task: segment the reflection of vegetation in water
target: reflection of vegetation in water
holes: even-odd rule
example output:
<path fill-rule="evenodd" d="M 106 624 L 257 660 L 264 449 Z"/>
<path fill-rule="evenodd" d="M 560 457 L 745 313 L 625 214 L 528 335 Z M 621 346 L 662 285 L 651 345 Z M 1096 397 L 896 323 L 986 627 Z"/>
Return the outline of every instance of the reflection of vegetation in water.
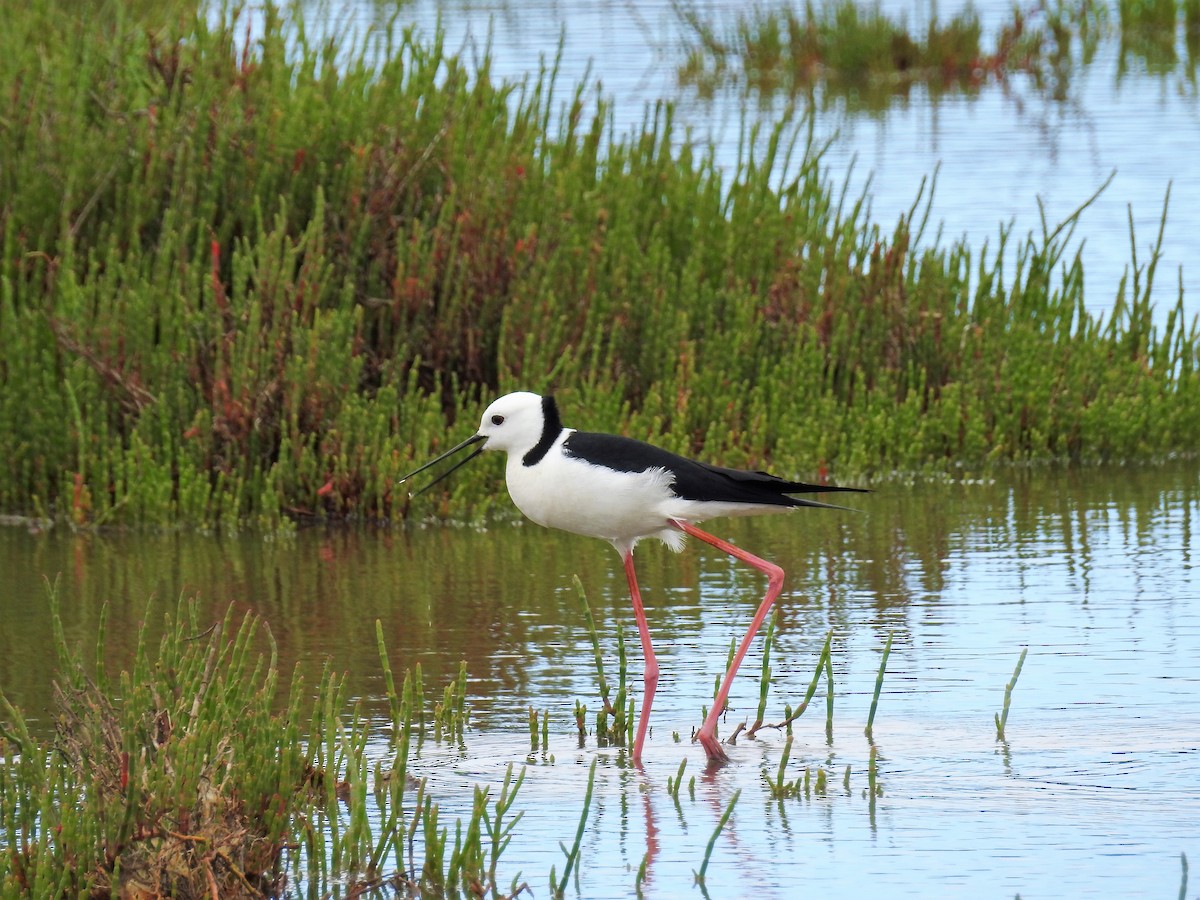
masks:
<path fill-rule="evenodd" d="M 1197 58 L 1200 53 L 1200 0 L 1117 0 L 1120 29 L 1120 63 L 1119 74 L 1123 75 L 1131 70 L 1143 70 L 1152 74 L 1166 75 L 1176 70 L 1179 65 L 1178 45 L 1179 29 L 1181 25 L 1186 58 L 1184 69 L 1189 81 L 1195 81 Z"/>
<path fill-rule="evenodd" d="M 782 91 L 800 95 L 821 89 L 824 98 L 839 98 L 859 109 L 880 110 L 918 84 L 935 94 L 950 91 L 974 92 L 989 81 L 1001 83 L 1013 75 L 1023 75 L 1058 99 L 1065 98 L 1072 69 L 1091 63 L 1101 39 L 1111 34 L 1110 10 L 1097 0 L 1040 0 L 1026 9 L 1015 6 L 1008 20 L 998 29 L 992 48 L 985 48 L 979 16 L 969 5 L 945 23 L 933 16 L 923 31 L 910 31 L 905 22 L 891 19 L 878 8 L 861 5 L 852 0 L 837 0 L 818 7 L 809 0 L 802 10 L 756 8 L 740 15 L 724 37 L 689 5 L 677 4 L 677 12 L 690 34 L 690 46 L 679 79 L 707 96 L 724 84 L 741 84 L 764 95 Z M 1199 0 L 1119 0 L 1122 73 L 1139 57 L 1147 71 L 1164 74 L 1175 70 L 1177 25 L 1183 23 L 1189 78 L 1194 72 L 1200 23 Z"/>
<path fill-rule="evenodd" d="M 948 24 L 932 23 L 924 37 L 913 37 L 902 23 L 893 22 L 877 8 L 862 7 L 848 0 L 817 9 L 809 2 L 802 12 L 788 8 L 770 11 L 758 8 L 739 16 L 730 35 L 723 37 L 691 11 L 681 8 L 680 13 L 696 40 L 679 72 L 681 79 L 707 95 L 724 83 L 741 82 L 763 94 L 784 90 L 798 93 L 808 91 L 820 83 L 829 92 L 868 109 L 876 108 L 920 82 L 938 90 L 953 87 L 973 91 L 986 76 L 987 63 L 980 49 L 980 21 L 973 10 L 967 9 L 953 17 Z"/>

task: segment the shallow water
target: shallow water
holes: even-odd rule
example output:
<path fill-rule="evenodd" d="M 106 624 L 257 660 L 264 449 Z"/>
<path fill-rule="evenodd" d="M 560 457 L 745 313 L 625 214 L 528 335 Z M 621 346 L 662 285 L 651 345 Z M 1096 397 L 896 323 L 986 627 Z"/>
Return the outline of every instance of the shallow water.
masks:
<path fill-rule="evenodd" d="M 604 543 L 526 526 L 370 531 L 306 531 L 293 538 L 42 534 L 0 528 L 0 567 L 6 574 L 0 625 L 0 686 L 45 727 L 53 662 L 44 578 L 57 578 L 68 633 L 87 647 L 102 604 L 109 603 L 110 668 L 128 663 L 131 637 L 146 614 L 156 624 L 182 593 L 197 595 L 210 618 L 232 604 L 263 615 L 278 642 L 282 664 L 314 680 L 327 660 L 349 675 L 350 691 L 384 727 L 386 705 L 373 627 L 382 621 L 395 670 L 421 662 L 430 700 L 467 660 L 471 722 L 462 747 L 426 742 L 412 764 L 442 805 L 444 819 L 469 814 L 472 784 L 499 784 L 510 761 L 530 769 L 513 809 L 525 813 L 498 871 L 503 885 L 517 874 L 542 896 L 551 865 L 564 868 L 559 842 L 572 842 L 592 758 L 600 759 L 583 848 L 578 897 L 631 897 L 641 860 L 650 852 L 647 897 L 702 896 L 692 883 L 718 819 L 736 790 L 742 794 L 706 872 L 710 897 L 792 897 L 799 887 L 828 897 L 887 896 L 1178 896 L 1182 853 L 1200 858 L 1200 590 L 1197 577 L 1200 464 L 1163 467 L 1003 473 L 987 484 L 887 486 L 856 500 L 859 513 L 804 511 L 787 517 L 710 523 L 714 532 L 781 563 L 788 572 L 772 666 L 768 721 L 804 695 L 827 631 L 832 629 L 835 702 L 831 740 L 825 732 L 824 685 L 796 729 L 788 779 L 823 767 L 830 776 L 827 795 L 773 802 L 760 771 L 775 773 L 784 737 L 770 730 L 731 749 L 734 764 L 706 776 L 702 751 L 688 741 L 732 639 L 746 625 L 763 588 L 758 576 L 695 541 L 678 557 L 653 543 L 638 548 L 639 571 L 663 669 L 642 771 L 628 765 L 622 750 L 578 745 L 572 711 L 576 698 L 598 709 L 593 657 L 571 576 L 586 585 L 612 677 L 619 625 L 630 643 L 632 678 L 641 675 L 632 615 L 618 558 Z M 865 795 L 870 746 L 863 732 L 883 642 L 895 636 L 874 729 L 882 796 Z M 742 667 L 723 734 L 756 711 L 761 641 Z M 1023 646 L 1030 649 L 1013 696 L 1005 743 L 997 742 L 993 720 Z M 529 753 L 528 709 L 550 714 L 550 752 Z M 665 785 L 685 757 L 696 789 L 672 800 Z"/>

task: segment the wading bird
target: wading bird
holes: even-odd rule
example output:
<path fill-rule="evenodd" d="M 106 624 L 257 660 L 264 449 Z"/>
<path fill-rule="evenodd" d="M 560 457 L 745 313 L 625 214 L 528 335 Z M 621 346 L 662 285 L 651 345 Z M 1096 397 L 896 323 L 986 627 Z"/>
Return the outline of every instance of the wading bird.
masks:
<path fill-rule="evenodd" d="M 725 674 L 712 707 L 696 735 L 711 762 L 724 763 L 728 759 L 715 734 L 734 675 L 782 587 L 783 569 L 696 527 L 697 522 L 716 517 L 783 512 L 798 507 L 843 508 L 789 495 L 862 489 L 790 481 L 765 473 L 719 467 L 689 459 L 634 439 L 608 434 L 582 432 L 563 427 L 554 398 L 520 391 L 498 398 L 485 410 L 477 433 L 401 479 L 401 483 L 476 443 L 481 445 L 419 492 L 423 492 L 487 449 L 507 452 L 506 483 L 512 500 L 525 516 L 538 524 L 609 541 L 623 559 L 644 657 L 644 693 L 632 755 L 633 762 L 640 761 L 659 672 L 633 564 L 633 548 L 643 538 L 658 538 L 674 551 L 682 549 L 686 534 L 694 536 L 762 571 L 768 577 L 768 589 Z"/>

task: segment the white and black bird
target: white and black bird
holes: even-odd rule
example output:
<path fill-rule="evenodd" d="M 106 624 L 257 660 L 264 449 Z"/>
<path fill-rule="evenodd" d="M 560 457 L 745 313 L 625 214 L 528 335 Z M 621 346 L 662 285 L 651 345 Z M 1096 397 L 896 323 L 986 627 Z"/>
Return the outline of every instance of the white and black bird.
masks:
<path fill-rule="evenodd" d="M 753 566 L 768 576 L 768 589 L 724 677 L 712 707 L 695 737 L 713 763 L 728 760 L 715 735 L 717 721 L 724 709 L 733 678 L 751 642 L 783 587 L 783 569 L 698 528 L 696 523 L 715 517 L 778 513 L 801 507 L 843 508 L 791 495 L 863 489 L 790 481 L 762 472 L 724 468 L 696 461 L 631 438 L 601 433 L 580 432 L 562 425 L 554 397 L 518 391 L 498 398 L 485 410 L 477 433 L 403 478 L 403 482 L 460 451 L 482 442 L 471 454 L 437 478 L 424 491 L 487 449 L 507 452 L 506 480 L 511 499 L 526 517 L 541 525 L 609 541 L 623 558 L 645 661 L 644 694 L 632 755 L 633 762 L 640 761 L 659 673 L 633 564 L 633 548 L 642 538 L 657 538 L 677 552 L 690 534 Z"/>

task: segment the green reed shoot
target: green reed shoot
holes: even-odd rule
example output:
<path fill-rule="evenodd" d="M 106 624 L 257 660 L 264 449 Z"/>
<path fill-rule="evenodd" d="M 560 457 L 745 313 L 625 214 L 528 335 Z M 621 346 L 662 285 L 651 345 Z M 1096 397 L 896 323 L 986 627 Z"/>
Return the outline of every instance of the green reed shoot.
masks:
<path fill-rule="evenodd" d="M 632 713 L 633 700 L 629 693 L 627 685 L 627 663 L 626 646 L 623 629 L 618 624 L 617 631 L 618 661 L 618 683 L 613 710 L 613 722 L 609 737 L 610 742 L 619 746 L 627 746 L 630 742 L 628 735 L 629 729 L 634 720 Z"/>
<path fill-rule="evenodd" d="M 741 790 L 737 789 L 732 796 L 719 821 L 707 845 L 705 855 L 700 868 L 695 877 L 696 883 L 704 887 L 706 871 L 717 840 L 732 814 L 734 808 L 740 796 Z"/>
<path fill-rule="evenodd" d="M 731 666 L 736 650 L 736 638 L 731 639 L 727 655 L 725 672 Z M 713 694 L 714 700 L 718 696 L 722 679 L 724 673 L 720 673 L 715 676 Z M 726 709 L 721 711 L 718 715 L 723 716 L 728 708 L 728 700 L 726 700 Z"/>
<path fill-rule="evenodd" d="M 763 725 L 767 702 L 771 672 L 770 665 L 770 655 L 779 613 L 777 608 L 769 618 L 764 641 L 759 703 L 755 722 L 747 731 L 748 736 L 752 737 Z"/>
<path fill-rule="evenodd" d="M 397 859 L 402 858 L 402 828 L 403 805 L 402 800 L 403 782 L 406 778 L 406 772 L 397 776 L 397 767 L 393 766 L 389 772 L 384 772 L 381 764 L 377 763 L 375 774 L 376 798 L 376 805 L 385 811 L 373 849 L 370 854 L 367 868 L 371 871 L 381 871 L 385 856 L 390 855 Z M 401 787 L 395 787 L 398 779 Z M 384 792 L 389 793 L 385 799 Z"/>
<path fill-rule="evenodd" d="M 393 740 L 398 742 L 398 748 L 393 769 L 389 775 L 397 791 L 394 799 L 398 802 L 402 800 L 407 773 L 407 767 L 415 716 L 423 726 L 424 714 L 423 688 L 420 662 L 415 664 L 414 670 L 406 671 L 401 691 L 397 693 L 388 655 L 381 621 L 376 619 L 377 648 L 385 678 L 385 682 L 392 718 Z"/>
<path fill-rule="evenodd" d="M 1002 711 L 994 715 L 997 732 L 997 740 L 1005 741 L 1005 728 L 1010 708 L 1012 692 L 1017 682 L 1027 654 L 1028 647 L 1023 648 L 1016 665 L 1011 678 L 1006 686 Z"/>
<path fill-rule="evenodd" d="M 596 766 L 599 759 L 593 759 L 589 771 L 589 777 L 582 810 L 573 846 L 569 850 L 563 845 L 559 844 L 567 858 L 561 881 L 556 881 L 555 868 L 551 868 L 550 879 L 551 893 L 557 897 L 562 897 L 569 882 L 570 875 L 578 860 L 583 835 L 586 827 L 594 786 Z"/>
<path fill-rule="evenodd" d="M 455 694 L 456 694 L 454 712 L 455 716 L 456 736 L 461 739 L 463 731 L 469 720 L 469 711 L 466 705 L 467 683 L 467 665 L 465 660 L 460 662 Z"/>
<path fill-rule="evenodd" d="M 619 714 L 624 712 L 624 705 L 628 695 L 627 680 L 628 663 L 626 651 L 626 645 L 623 628 L 618 624 L 617 629 L 618 664 L 618 685 L 614 709 Z M 619 732 L 622 730 L 623 723 L 619 723 L 613 727 Z"/>
<path fill-rule="evenodd" d="M 865 733 L 869 740 L 872 738 L 872 729 L 884 678 L 888 658 L 892 644 L 893 634 L 889 632 L 887 640 L 881 656 L 879 671 L 876 679 L 867 722 L 865 729 Z"/>
<path fill-rule="evenodd" d="M 667 788 L 668 794 L 678 802 L 679 791 L 682 784 L 682 779 L 687 762 L 687 758 L 683 757 L 674 778 L 668 777 Z"/>
<path fill-rule="evenodd" d="M 832 630 L 827 634 L 812 680 L 800 705 L 793 711 L 788 713 L 786 722 L 789 733 L 791 722 L 798 718 L 804 713 L 816 692 L 821 675 L 827 672 L 827 662 L 831 652 Z"/>
<path fill-rule="evenodd" d="M 499 859 L 511 841 L 513 830 L 524 814 L 519 812 L 509 820 L 505 820 L 525 779 L 527 769 L 523 766 L 514 784 L 513 781 L 513 764 L 509 763 L 492 816 L 487 815 L 486 808 L 483 812 L 483 823 L 491 843 L 489 877 L 493 885 L 496 883 L 496 867 Z"/>
<path fill-rule="evenodd" d="M 451 855 L 448 871 L 447 883 L 451 894 L 457 894 L 459 886 L 481 888 L 484 871 L 485 852 L 482 840 L 483 820 L 487 814 L 490 788 L 478 785 L 474 787 L 472 814 L 464 831 L 461 818 L 456 824 L 454 849 Z"/>
<path fill-rule="evenodd" d="M 827 680 L 827 698 L 826 707 L 827 711 L 826 724 L 826 729 L 827 741 L 832 742 L 833 721 L 834 707 L 834 683 L 831 653 L 826 652 L 824 655 L 826 676 Z"/>
<path fill-rule="evenodd" d="M 606 709 L 611 711 L 612 707 L 610 700 L 610 688 L 604 673 L 603 658 L 598 633 L 582 581 L 577 575 L 573 575 L 573 582 L 583 610 L 587 630 L 592 643 L 601 699 Z"/>
<path fill-rule="evenodd" d="M 781 799 L 796 795 L 797 785 L 795 781 L 788 782 L 784 779 L 787 764 L 791 753 L 794 736 L 789 732 L 781 753 L 777 771 L 775 779 L 771 779 L 765 769 L 762 774 L 772 798 Z"/>
<path fill-rule="evenodd" d="M 407 844 L 408 872 L 416 872 L 415 857 L 415 840 L 418 828 L 425 823 L 424 813 L 426 808 L 428 781 L 427 777 L 422 777 L 418 782 L 413 814 L 406 830 Z"/>
<path fill-rule="evenodd" d="M 425 731 L 426 707 L 424 700 L 425 694 L 423 682 L 422 668 L 419 662 L 414 665 L 413 671 L 412 696 L 414 703 L 413 707 L 417 713 L 417 718 L 416 722 L 418 730 L 419 740 L 423 739 Z"/>
<path fill-rule="evenodd" d="M 421 888 L 435 894 L 443 894 L 446 882 L 444 866 L 447 838 L 447 829 L 438 827 L 439 808 L 427 795 L 421 818 L 423 828 L 425 859 L 420 880 Z"/>
<path fill-rule="evenodd" d="M 831 651 L 832 631 L 829 631 L 817 662 L 814 673 L 802 702 L 795 709 L 789 704 L 785 704 L 784 720 L 773 724 L 757 724 L 746 732 L 751 736 L 764 727 L 784 729 L 789 736 L 792 732 L 792 725 L 807 709 L 818 688 L 822 675 L 826 675 L 829 682 L 828 710 L 827 731 L 831 731 L 832 701 L 832 677 L 829 659 Z"/>
<path fill-rule="evenodd" d="M 766 769 L 761 773 L 771 798 L 777 800 L 798 797 L 803 793 L 807 800 L 814 792 L 819 796 L 826 796 L 828 777 L 824 767 L 817 767 L 815 777 L 811 767 L 806 766 L 803 775 L 789 781 L 785 779 L 786 766 L 790 758 L 794 736 L 789 734 L 783 748 L 775 777 L 771 778 Z"/>
<path fill-rule="evenodd" d="M 464 660 L 460 665 L 457 678 L 444 688 L 442 699 L 434 708 L 434 732 L 435 740 L 442 741 L 443 735 L 449 740 L 462 741 L 469 714 L 466 705 L 467 668 Z"/>
<path fill-rule="evenodd" d="M 387 654 L 381 619 L 376 619 L 376 630 L 377 648 L 385 678 L 385 684 L 391 712 L 394 730 L 399 731 L 401 722 L 408 719 L 408 710 L 403 707 L 401 699 L 397 693 L 389 659 Z"/>
<path fill-rule="evenodd" d="M 626 679 L 627 665 L 625 643 L 623 631 L 618 624 L 617 632 L 618 648 L 618 683 L 614 702 L 610 704 L 605 698 L 603 708 L 598 710 L 596 732 L 598 744 L 602 746 L 612 745 L 625 746 L 632 742 L 628 733 L 634 720 L 633 709 L 634 700 L 627 693 Z M 613 724 L 608 724 L 611 715 Z"/>
<path fill-rule="evenodd" d="M 628 663 L 624 630 L 617 624 L 618 676 L 615 697 L 604 673 L 603 656 L 600 645 L 599 636 L 585 591 L 579 577 L 574 575 L 573 580 L 584 614 L 586 626 L 592 643 L 602 705 L 596 715 L 596 734 L 598 743 L 602 746 L 610 745 L 625 746 L 632 744 L 635 717 L 635 703 L 627 687 Z M 581 740 L 585 737 L 584 718 L 587 710 L 577 700 L 575 716 Z"/>
<path fill-rule="evenodd" d="M 573 714 L 577 729 L 579 744 L 582 748 L 586 740 L 586 722 L 587 708 L 576 698 Z"/>

